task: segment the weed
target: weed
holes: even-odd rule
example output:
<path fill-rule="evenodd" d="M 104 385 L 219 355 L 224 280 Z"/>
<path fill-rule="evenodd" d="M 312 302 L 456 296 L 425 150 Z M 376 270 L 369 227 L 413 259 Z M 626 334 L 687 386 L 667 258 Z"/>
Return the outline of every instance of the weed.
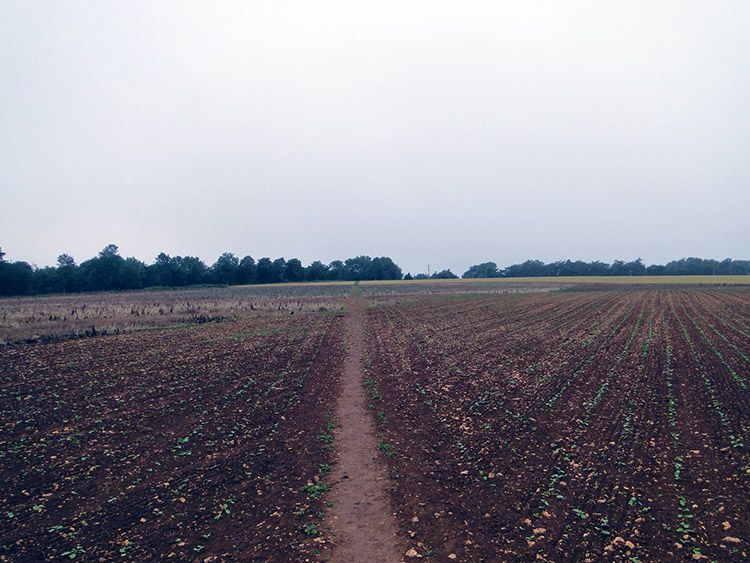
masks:
<path fill-rule="evenodd" d="M 68 551 L 61 553 L 61 557 L 67 557 L 70 559 L 75 559 L 79 555 L 84 554 L 86 550 L 81 546 L 79 545 Z"/>

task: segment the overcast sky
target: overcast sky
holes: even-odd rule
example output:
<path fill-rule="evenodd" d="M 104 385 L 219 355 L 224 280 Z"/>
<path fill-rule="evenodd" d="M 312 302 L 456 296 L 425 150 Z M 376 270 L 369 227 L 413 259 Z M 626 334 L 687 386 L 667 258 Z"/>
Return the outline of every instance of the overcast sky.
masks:
<path fill-rule="evenodd" d="M 199 256 L 210 266 L 221 253 L 330 261 L 362 254 L 391 257 L 406 271 L 450 268 L 460 275 L 472 264 L 492 260 L 502 267 L 528 259 L 632 260 L 641 256 L 648 265 L 686 257 L 750 259 L 750 4 L 746 1 L 384 1 L 101 2 L 40 2 L 7 0 L 0 3 L 0 243 L 8 259 L 52 266 L 63 251 L 84 262 L 110 243 L 150 265 L 158 253 Z"/>

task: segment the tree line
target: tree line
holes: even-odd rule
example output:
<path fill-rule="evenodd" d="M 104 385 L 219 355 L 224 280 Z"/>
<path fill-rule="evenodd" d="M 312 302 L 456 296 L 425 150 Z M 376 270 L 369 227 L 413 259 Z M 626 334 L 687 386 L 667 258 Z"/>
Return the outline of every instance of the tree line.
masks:
<path fill-rule="evenodd" d="M 672 261 L 664 265 L 655 265 L 645 266 L 641 258 L 628 262 L 617 260 L 610 264 L 598 261 L 590 262 L 564 260 L 547 264 L 538 260 L 530 260 L 501 269 L 493 261 L 472 266 L 463 274 L 462 278 L 529 277 L 591 276 L 696 275 L 750 275 L 750 261 L 726 259 L 722 261 L 690 257 Z"/>
<path fill-rule="evenodd" d="M 55 267 L 36 268 L 24 261 L 9 262 L 4 259 L 5 254 L 0 248 L 0 296 L 140 289 L 151 287 L 180 287 L 202 285 L 229 285 L 283 283 L 292 282 L 437 279 L 458 278 L 450 269 L 430 274 L 405 275 L 390 257 L 359 256 L 326 264 L 316 260 L 305 267 L 298 258 L 289 259 L 264 257 L 257 260 L 250 256 L 239 258 L 230 252 L 225 252 L 210 267 L 194 256 L 172 256 L 161 252 L 150 266 L 133 257 L 122 258 L 116 245 L 110 243 L 96 256 L 78 265 L 72 256 L 61 253 Z M 750 261 L 726 259 L 721 261 L 691 257 L 673 261 L 666 264 L 645 266 L 641 258 L 628 262 L 616 260 L 612 263 L 563 260 L 546 264 L 539 260 L 529 260 L 500 269 L 494 261 L 471 266 L 461 277 L 468 278 L 591 276 L 694 275 L 750 275 Z"/>
<path fill-rule="evenodd" d="M 359 256 L 342 261 L 336 260 L 327 265 L 318 260 L 304 267 L 299 259 L 270 258 L 264 257 L 257 260 L 250 256 L 240 258 L 226 251 L 210 267 L 194 256 L 171 256 L 161 252 L 150 266 L 135 258 L 122 258 L 116 245 L 110 243 L 96 256 L 78 265 L 72 256 L 63 253 L 59 256 L 55 267 L 36 268 L 24 261 L 8 262 L 3 259 L 5 254 L 0 248 L 0 296 L 140 289 L 151 287 L 179 287 L 201 285 L 226 285 L 329 281 L 399 280 L 403 278 L 402 269 L 388 257 Z"/>

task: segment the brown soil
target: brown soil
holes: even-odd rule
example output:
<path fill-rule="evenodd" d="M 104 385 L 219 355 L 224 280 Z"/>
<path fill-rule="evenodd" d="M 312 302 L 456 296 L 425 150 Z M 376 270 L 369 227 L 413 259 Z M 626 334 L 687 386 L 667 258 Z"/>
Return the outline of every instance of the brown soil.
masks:
<path fill-rule="evenodd" d="M 347 322 L 348 347 L 344 368 L 341 393 L 336 410 L 336 428 L 334 432 L 337 455 L 337 461 L 331 476 L 333 488 L 327 499 L 332 505 L 327 516 L 336 543 L 329 559 L 334 562 L 400 562 L 405 549 L 397 536 L 394 516 L 390 501 L 387 471 L 385 465 L 377 452 L 379 441 L 371 414 L 368 410 L 366 396 L 362 381 L 363 339 L 361 329 L 363 314 L 363 302 L 356 293 L 348 300 L 347 307 L 349 312 Z"/>
<path fill-rule="evenodd" d="M 367 308 L 365 342 L 369 368 L 365 371 L 384 438 L 396 454 L 388 457 L 397 523 L 409 535 L 417 553 L 436 561 L 748 561 L 750 470 L 749 346 L 750 302 L 745 292 L 691 289 L 683 291 L 633 291 L 516 296 L 428 297 Z"/>
<path fill-rule="evenodd" d="M 345 316 L 323 312 L 280 315 L 254 312 L 243 319 L 42 344 L 24 344 L 0 350 L 0 561 L 16 563 L 69 560 L 90 561 L 277 562 L 314 560 L 321 540 L 317 532 L 325 501 L 318 483 L 335 460 L 321 439 L 332 414 L 331 401 L 337 394 L 344 357 Z"/>
<path fill-rule="evenodd" d="M 13 342 L 0 350 L 0 563 L 55 561 L 174 561 L 197 563 L 351 561 L 598 561 L 750 561 L 750 292 L 743 289 L 662 289 L 495 295 L 393 295 L 387 285 L 361 288 L 368 309 L 356 294 L 346 302 L 323 287 L 311 286 L 303 298 L 281 292 L 263 297 L 219 290 L 167 298 L 144 293 L 100 295 L 101 303 L 45 300 L 14 309 L 0 299 L 0 339 Z"/>

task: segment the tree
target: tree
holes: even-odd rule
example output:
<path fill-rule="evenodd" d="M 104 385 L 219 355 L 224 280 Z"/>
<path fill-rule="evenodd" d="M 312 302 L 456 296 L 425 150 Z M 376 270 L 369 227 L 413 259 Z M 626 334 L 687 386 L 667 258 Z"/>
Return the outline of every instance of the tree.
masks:
<path fill-rule="evenodd" d="M 461 276 L 466 279 L 479 278 L 490 278 L 499 277 L 500 273 L 495 262 L 487 262 L 472 266 Z"/>
<path fill-rule="evenodd" d="M 430 277 L 432 279 L 458 279 L 458 276 L 453 273 L 450 269 L 445 269 L 441 271 L 433 273 Z"/>
<path fill-rule="evenodd" d="M 314 261 L 306 268 L 305 275 L 305 279 L 308 281 L 319 281 L 328 279 L 329 273 L 329 268 L 320 261 Z"/>
<path fill-rule="evenodd" d="M 34 269 L 27 263 L 22 261 L 9 263 L 4 261 L 0 261 L 0 295 L 10 296 L 11 295 L 25 295 L 31 293 L 33 289 L 33 279 Z"/>
<path fill-rule="evenodd" d="M 403 275 L 401 268 L 396 265 L 390 257 L 376 257 L 370 264 L 368 275 L 365 279 L 384 280 L 398 280 L 402 279 Z"/>
<path fill-rule="evenodd" d="M 57 264 L 58 268 L 72 267 L 75 268 L 76 264 L 74 258 L 70 255 L 64 253 L 59 255 L 57 259 Z"/>
<path fill-rule="evenodd" d="M 239 262 L 239 274 L 238 283 L 243 284 L 251 284 L 255 282 L 256 274 L 256 264 L 254 259 L 251 256 L 247 255 Z"/>
<path fill-rule="evenodd" d="M 274 273 L 273 263 L 269 257 L 264 257 L 258 260 L 256 268 L 256 283 L 260 284 L 264 284 L 271 283 Z"/>
<path fill-rule="evenodd" d="M 345 268 L 344 263 L 340 260 L 335 260 L 330 263 L 328 267 L 329 273 L 329 279 L 333 281 L 342 281 L 345 279 L 344 276 Z"/>
<path fill-rule="evenodd" d="M 118 253 L 118 247 L 113 244 L 109 244 L 101 251 L 98 256 L 87 261 L 81 264 L 80 269 L 84 289 L 95 291 L 121 289 L 120 282 L 124 260 Z"/>
<path fill-rule="evenodd" d="M 76 263 L 72 256 L 64 253 L 58 256 L 57 263 L 55 291 L 66 292 L 72 292 L 78 290 L 78 271 Z"/>
<path fill-rule="evenodd" d="M 363 256 L 365 255 L 345 260 L 344 265 L 343 279 L 349 281 L 359 281 L 367 278 L 368 269 L 372 260 L 369 256 Z"/>
<path fill-rule="evenodd" d="M 196 257 L 187 256 L 182 258 L 178 257 L 177 258 L 180 270 L 184 278 L 186 285 L 195 285 L 207 283 L 208 269 L 203 261 Z"/>
<path fill-rule="evenodd" d="M 294 283 L 304 281 L 305 277 L 305 271 L 300 260 L 295 258 L 293 258 L 286 262 L 284 277 L 284 281 L 290 282 Z"/>
<path fill-rule="evenodd" d="M 236 284 L 239 276 L 239 260 L 232 252 L 224 252 L 217 260 L 211 268 L 215 282 L 221 284 L 229 285 Z"/>
<path fill-rule="evenodd" d="M 636 275 L 641 276 L 645 274 L 646 267 L 641 257 L 637 258 L 639 259 L 626 263 L 624 266 L 626 273 L 631 276 Z"/>
<path fill-rule="evenodd" d="M 545 264 L 539 260 L 528 260 L 523 263 L 510 266 L 504 270 L 503 274 L 507 277 L 534 277 L 545 276 L 549 274 L 549 272 Z"/>
<path fill-rule="evenodd" d="M 273 267 L 272 272 L 272 283 L 281 283 L 284 281 L 286 270 L 286 260 L 282 257 L 273 261 L 272 266 Z"/>
<path fill-rule="evenodd" d="M 156 257 L 154 264 L 147 269 L 147 283 L 151 286 L 159 286 L 176 287 L 184 284 L 183 277 L 180 267 L 180 260 L 173 259 L 167 254 L 163 252 Z"/>
<path fill-rule="evenodd" d="M 145 263 L 133 257 L 129 257 L 122 262 L 119 279 L 117 285 L 117 289 L 139 289 L 144 287 L 147 273 L 147 267 Z"/>
<path fill-rule="evenodd" d="M 101 250 L 99 254 L 99 258 L 112 258 L 119 257 L 119 251 L 118 246 L 113 244 L 108 244 L 105 248 Z"/>
<path fill-rule="evenodd" d="M 53 267 L 47 267 L 40 269 L 33 270 L 32 293 L 39 294 L 53 293 L 58 290 L 59 283 L 58 274 L 58 269 Z"/>

